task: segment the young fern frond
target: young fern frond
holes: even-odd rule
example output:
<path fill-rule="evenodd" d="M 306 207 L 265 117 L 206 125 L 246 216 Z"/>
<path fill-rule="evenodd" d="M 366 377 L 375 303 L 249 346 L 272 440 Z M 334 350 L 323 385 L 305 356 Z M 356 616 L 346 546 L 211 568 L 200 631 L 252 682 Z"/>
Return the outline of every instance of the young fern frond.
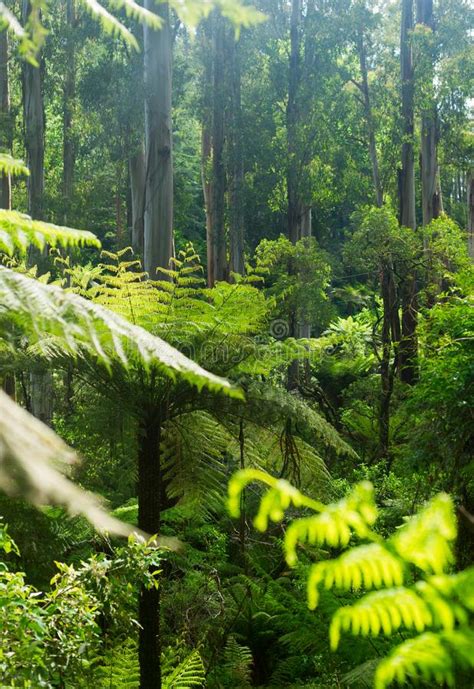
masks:
<path fill-rule="evenodd" d="M 173 670 L 171 674 L 164 678 L 162 685 L 163 689 L 192 689 L 192 687 L 204 687 L 206 678 L 205 670 L 202 659 L 198 651 L 196 650 L 189 655 Z"/>
<path fill-rule="evenodd" d="M 457 669 L 470 670 L 474 669 L 474 630 L 464 628 L 457 630 L 439 633 L 426 632 L 397 646 L 390 655 L 379 663 L 375 675 L 375 689 L 385 689 L 394 682 L 403 687 L 409 681 L 421 681 L 441 686 L 445 684 L 450 687 L 454 687 Z"/>
<path fill-rule="evenodd" d="M 13 158 L 10 154 L 4 153 L 0 153 L 0 173 L 6 175 L 17 176 L 22 175 L 29 176 L 30 173 L 28 167 L 20 160 Z"/>
<path fill-rule="evenodd" d="M 40 221 L 33 220 L 27 215 L 14 211 L 0 209 L 0 251 L 10 256 L 16 251 L 24 256 L 31 244 L 41 250 L 47 245 L 54 247 L 90 246 L 100 248 L 100 241 L 91 232 L 62 227 Z"/>

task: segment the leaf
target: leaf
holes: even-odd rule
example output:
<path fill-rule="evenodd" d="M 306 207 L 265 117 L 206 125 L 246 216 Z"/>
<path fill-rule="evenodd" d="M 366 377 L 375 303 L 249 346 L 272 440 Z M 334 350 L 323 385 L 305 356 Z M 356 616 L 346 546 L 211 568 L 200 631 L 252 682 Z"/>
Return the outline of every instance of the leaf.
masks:
<path fill-rule="evenodd" d="M 29 176 L 30 173 L 29 170 L 21 160 L 14 159 L 12 156 L 6 153 L 0 153 L 0 173 L 7 175 L 17 176 L 18 175 L 24 175 Z"/>

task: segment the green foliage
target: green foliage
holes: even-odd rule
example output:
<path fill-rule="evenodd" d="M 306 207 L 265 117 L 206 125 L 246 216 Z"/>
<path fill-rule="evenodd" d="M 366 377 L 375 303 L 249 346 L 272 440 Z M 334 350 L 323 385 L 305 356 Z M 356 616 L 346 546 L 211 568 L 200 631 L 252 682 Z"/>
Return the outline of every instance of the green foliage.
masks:
<path fill-rule="evenodd" d="M 12 156 L 6 153 L 0 153 L 0 172 L 5 175 L 9 175 L 13 176 L 24 175 L 29 176 L 29 170 L 24 164 L 21 160 L 14 159 Z"/>
<path fill-rule="evenodd" d="M 331 649 L 338 649 L 342 631 L 359 636 L 391 636 L 402 628 L 419 635 L 395 647 L 376 669 L 375 687 L 382 689 L 395 681 L 402 684 L 409 680 L 430 679 L 453 686 L 457 670 L 474 669 L 473 655 L 466 652 L 474 637 L 471 623 L 473 607 L 474 575 L 472 568 L 457 574 L 445 574 L 453 559 L 452 547 L 457 531 L 452 501 L 447 495 L 441 494 L 432 499 L 423 509 L 385 540 L 372 529 L 377 516 L 370 483 L 357 486 L 347 499 L 336 505 L 325 506 L 305 496 L 289 484 L 254 470 L 242 470 L 233 476 L 229 484 L 229 510 L 234 517 L 240 513 L 240 497 L 247 484 L 256 480 L 269 486 L 262 497 L 255 525 L 261 531 L 268 529 L 268 520 L 280 522 L 291 505 L 318 513 L 316 517 L 295 518 L 287 529 L 284 544 L 285 555 L 289 564 L 296 565 L 296 543 L 322 544 L 347 546 L 352 535 L 371 543 L 352 547 L 337 558 L 312 565 L 308 579 L 308 601 L 310 608 L 315 608 L 319 600 L 319 588 L 363 592 L 358 601 L 338 610 L 333 617 L 330 628 Z M 413 577 L 418 579 L 412 586 L 402 585 Z M 383 590 L 373 593 L 366 593 L 374 588 Z"/>

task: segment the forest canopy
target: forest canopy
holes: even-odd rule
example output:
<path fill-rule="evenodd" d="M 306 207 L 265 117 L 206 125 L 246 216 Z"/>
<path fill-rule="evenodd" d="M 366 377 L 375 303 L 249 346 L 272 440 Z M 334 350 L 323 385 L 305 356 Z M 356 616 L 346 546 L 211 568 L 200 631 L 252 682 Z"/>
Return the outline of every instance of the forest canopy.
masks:
<path fill-rule="evenodd" d="M 192 689 L 350 689 L 427 686 L 472 689 L 474 678 L 474 285 L 474 91 L 473 8 L 468 0 L 6 0 L 0 3 L 0 685 L 20 689 Z"/>

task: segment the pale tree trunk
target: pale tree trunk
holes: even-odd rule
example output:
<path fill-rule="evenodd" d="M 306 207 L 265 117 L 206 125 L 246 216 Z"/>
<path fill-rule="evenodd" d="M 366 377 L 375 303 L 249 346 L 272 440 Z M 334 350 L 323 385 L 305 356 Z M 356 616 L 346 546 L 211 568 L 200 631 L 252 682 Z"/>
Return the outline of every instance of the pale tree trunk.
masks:
<path fill-rule="evenodd" d="M 130 157 L 129 162 L 130 192 L 131 190 L 131 230 L 132 234 L 131 239 L 132 247 L 135 253 L 143 257 L 144 247 L 144 220 L 145 198 L 146 170 L 145 151 L 143 143 L 134 155 Z"/>
<path fill-rule="evenodd" d="M 28 211 L 34 219 L 44 220 L 44 140 L 45 126 L 41 69 L 24 61 L 23 68 L 23 100 L 27 162 L 30 172 L 28 179 Z M 53 383 L 51 371 L 45 372 L 36 372 L 31 375 L 31 409 L 33 414 L 47 425 L 51 425 L 53 408 Z M 24 0 L 22 8 L 23 23 L 26 24 L 30 11 L 30 4 L 28 0 Z M 31 251 L 29 258 L 30 263 L 42 263 L 39 251 Z"/>
<path fill-rule="evenodd" d="M 438 140 L 438 123 L 436 103 L 431 97 L 422 112 L 421 135 L 421 148 L 420 159 L 421 169 L 423 225 L 428 225 L 432 220 L 438 218 L 442 209 L 442 201 L 439 178 L 439 171 L 437 150 Z M 433 0 L 417 0 L 417 22 L 424 25 L 434 33 Z M 433 66 L 434 56 L 432 53 L 429 57 L 431 69 Z M 433 79 L 431 75 L 429 87 L 433 88 Z"/>
<path fill-rule="evenodd" d="M 75 156 L 75 140 L 73 128 L 73 123 L 76 89 L 76 63 L 74 30 L 76 23 L 76 15 L 75 0 L 66 0 L 66 64 L 63 94 L 63 186 L 64 208 L 64 220 L 67 221 L 70 214 L 73 195 Z"/>
<path fill-rule="evenodd" d="M 163 21 L 162 29 L 156 31 L 147 26 L 144 27 L 144 65 L 145 111 L 146 183 L 144 224 L 144 267 L 153 280 L 157 277 L 157 268 L 168 269 L 173 252 L 173 156 L 172 133 L 172 51 L 169 10 L 167 3 L 157 5 L 154 0 L 145 0 L 145 8 L 159 15 Z"/>
<path fill-rule="evenodd" d="M 226 186 L 224 156 L 225 130 L 225 28 L 223 18 L 216 14 L 213 41 L 214 64 L 213 69 L 213 108 L 212 141 L 213 152 L 212 159 L 212 208 L 213 238 L 214 280 L 221 281 L 226 279 L 228 270 L 227 265 L 226 237 L 225 226 L 225 192 Z"/>
<path fill-rule="evenodd" d="M 468 243 L 468 249 L 470 258 L 474 261 L 474 170 L 472 170 L 468 178 L 467 191 L 467 211 L 468 219 L 467 223 Z"/>
<path fill-rule="evenodd" d="M 399 179 L 400 225 L 416 230 L 415 191 L 414 148 L 414 81 L 413 54 L 411 42 L 411 34 L 414 25 L 413 16 L 413 0 L 402 0 L 401 43 L 400 53 L 401 65 L 402 119 L 402 146 L 401 167 Z M 416 335 L 417 321 L 416 278 L 412 269 L 408 269 L 402 287 L 402 337 L 399 348 L 399 368 L 401 380 L 408 384 L 413 384 L 417 377 L 417 340 Z"/>
<path fill-rule="evenodd" d="M 0 34 L 0 139 L 0 151 L 11 153 L 12 145 L 12 131 L 10 109 L 9 68 L 9 56 L 8 35 L 7 30 L 3 30 Z M 11 180 L 10 175 L 2 174 L 0 178 L 0 207 L 4 209 L 11 209 Z"/>
<path fill-rule="evenodd" d="M 228 39 L 230 46 L 231 103 L 231 120 L 230 135 L 231 160 L 230 195 L 230 268 L 231 272 L 243 275 L 245 271 L 244 252 L 244 201 L 243 197 L 244 187 L 244 168 L 242 130 L 241 72 L 240 55 L 240 43 L 234 39 L 234 29 L 232 28 L 232 34 Z"/>
<path fill-rule="evenodd" d="M 213 212 L 212 169 L 212 134 L 213 90 L 213 58 L 212 35 L 212 21 L 209 20 L 203 24 L 202 39 L 202 48 L 204 64 L 202 92 L 203 93 L 202 112 L 201 157 L 201 178 L 204 201 L 206 222 L 207 270 L 207 282 L 209 287 L 213 287 L 215 282 L 214 269 L 215 262 L 214 255 Z"/>
<path fill-rule="evenodd" d="M 359 60 L 362 80 L 360 85 L 362 93 L 367 130 L 370 157 L 372 169 L 372 175 L 376 201 L 378 207 L 381 207 L 383 203 L 383 193 L 380 176 L 378 159 L 376 145 L 375 128 L 369 89 L 366 48 L 365 46 L 363 32 L 361 31 L 358 37 L 358 46 Z"/>
<path fill-rule="evenodd" d="M 27 155 L 27 162 L 30 172 L 28 179 L 28 199 L 29 213 L 36 219 L 43 219 L 44 215 L 43 203 L 44 191 L 44 133 L 45 127 L 42 85 L 42 74 L 41 67 L 37 68 L 24 60 L 23 65 L 23 99 L 25 130 L 25 140 Z M 30 11 L 30 4 L 28 0 L 23 0 L 22 13 L 24 25 L 27 21 Z"/>
<path fill-rule="evenodd" d="M 298 147 L 298 104 L 297 99 L 300 79 L 301 45 L 301 0 L 292 0 L 291 9 L 290 32 L 290 58 L 289 67 L 288 100 L 286 114 L 288 162 L 287 181 L 288 211 L 287 209 L 288 237 L 293 244 L 299 239 L 299 231 L 301 220 L 301 205 L 298 191 L 299 183 L 298 166 L 299 162 Z"/>

